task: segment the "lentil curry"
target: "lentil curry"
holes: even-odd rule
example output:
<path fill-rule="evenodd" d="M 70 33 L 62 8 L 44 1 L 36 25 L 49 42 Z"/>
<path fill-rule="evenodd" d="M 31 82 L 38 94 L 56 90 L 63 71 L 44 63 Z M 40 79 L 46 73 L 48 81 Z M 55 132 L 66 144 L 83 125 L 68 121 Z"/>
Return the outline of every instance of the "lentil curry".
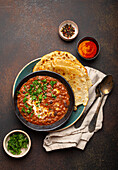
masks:
<path fill-rule="evenodd" d="M 70 98 L 68 92 L 66 88 L 59 80 L 52 77 L 46 76 L 35 76 L 37 77 L 30 78 L 27 82 L 23 84 L 19 91 L 17 93 L 17 105 L 19 110 L 22 115 L 28 122 L 38 125 L 48 125 L 52 124 L 61 119 L 62 119 L 67 112 L 68 111 L 68 107 L 70 103 L 69 98 Z"/>

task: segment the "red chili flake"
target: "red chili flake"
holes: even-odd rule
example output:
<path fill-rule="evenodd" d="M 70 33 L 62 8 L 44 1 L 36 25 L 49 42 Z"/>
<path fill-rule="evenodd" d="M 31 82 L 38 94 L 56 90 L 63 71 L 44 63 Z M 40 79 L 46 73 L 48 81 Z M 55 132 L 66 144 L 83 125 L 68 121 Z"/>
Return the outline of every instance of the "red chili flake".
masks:
<path fill-rule="evenodd" d="M 75 32 L 75 28 L 70 24 L 71 25 L 68 24 L 64 25 L 64 28 L 63 26 L 61 32 L 64 34 L 62 35 L 68 38 L 70 38 L 72 35 L 73 37 L 73 35 Z"/>

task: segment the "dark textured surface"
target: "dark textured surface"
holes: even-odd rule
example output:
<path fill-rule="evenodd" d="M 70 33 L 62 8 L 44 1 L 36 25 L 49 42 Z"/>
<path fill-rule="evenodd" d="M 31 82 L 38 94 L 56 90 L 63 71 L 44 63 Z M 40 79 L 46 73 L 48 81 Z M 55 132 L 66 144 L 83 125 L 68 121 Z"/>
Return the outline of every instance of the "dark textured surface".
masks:
<path fill-rule="evenodd" d="M 33 170 L 31 169 L 50 170 L 90 170 L 113 170 L 118 169 L 118 125 L 118 84 L 118 33 L 118 1 L 114 0 L 100 0 L 96 1 L 90 0 L 48 0 L 50 1 L 42 0 L 0 0 L 0 81 L 0 137 L 0 168 L 5 170 L 9 169 L 18 170 L 26 169 Z M 47 153 L 42 146 L 44 137 L 45 137 L 46 133 L 36 132 L 29 129 L 22 124 L 17 118 L 14 112 L 11 95 L 13 82 L 17 74 L 24 65 L 30 61 L 54 50 L 64 50 L 70 52 L 78 58 L 82 64 L 90 66 L 99 70 L 107 74 L 112 74 L 114 79 L 115 85 L 113 90 L 108 98 L 104 108 L 104 121 L 102 130 L 96 133 L 88 143 L 84 151 L 73 148 L 55 151 Z M 13 129 L 21 129 L 26 131 L 31 136 L 32 142 L 32 147 L 27 156 L 21 159 L 14 159 L 10 157 L 3 151 L 2 144 L 3 139 L 6 134 Z M 80 59 L 76 51 L 76 45 L 78 40 L 84 36 L 93 36 L 98 40 L 101 46 L 101 49 L 99 57 L 93 61 L 88 62 Z M 80 31 L 78 37 L 73 41 L 68 43 L 61 40 L 58 34 L 58 27 L 61 22 L 66 19 L 70 19 L 74 21 L 78 24 Z"/>

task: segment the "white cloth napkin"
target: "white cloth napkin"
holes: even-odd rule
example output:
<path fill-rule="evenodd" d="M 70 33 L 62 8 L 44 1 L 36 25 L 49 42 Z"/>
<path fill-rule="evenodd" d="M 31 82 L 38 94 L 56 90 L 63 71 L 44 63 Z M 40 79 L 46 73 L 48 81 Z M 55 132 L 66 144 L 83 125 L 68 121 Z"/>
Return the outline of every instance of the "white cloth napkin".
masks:
<path fill-rule="evenodd" d="M 98 115 L 95 131 L 91 133 L 88 130 L 88 125 L 92 118 L 95 112 L 99 102 L 100 98 L 100 96 L 97 100 L 93 106 L 88 113 L 80 127 L 76 129 L 73 124 L 71 127 L 59 132 L 50 132 L 45 138 L 43 143 L 43 147 L 44 147 L 46 151 L 50 151 L 60 149 L 74 147 L 84 150 L 85 147 L 87 143 L 93 135 L 96 132 L 100 129 L 102 128 L 103 116 L 103 107 L 105 103 L 107 96 L 105 96 Z M 86 111 L 89 106 L 91 105 L 94 100 L 96 95 L 95 90 L 95 89 L 98 84 L 105 76 L 103 73 L 95 69 L 88 67 L 86 67 L 87 70 L 90 78 L 91 78 L 93 86 L 89 89 L 89 101 L 85 111 Z"/>

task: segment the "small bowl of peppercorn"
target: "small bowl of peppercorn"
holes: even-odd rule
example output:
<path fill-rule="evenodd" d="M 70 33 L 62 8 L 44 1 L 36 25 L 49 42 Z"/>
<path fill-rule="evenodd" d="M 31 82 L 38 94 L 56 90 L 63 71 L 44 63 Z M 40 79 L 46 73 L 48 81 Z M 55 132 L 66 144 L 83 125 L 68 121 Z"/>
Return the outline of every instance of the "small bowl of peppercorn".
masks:
<path fill-rule="evenodd" d="M 10 156 L 14 158 L 20 158 L 26 155 L 29 151 L 31 147 L 31 140 L 28 134 L 25 132 L 21 130 L 14 130 L 10 132 L 5 136 L 5 137 L 3 141 L 3 147 L 6 153 Z"/>
<path fill-rule="evenodd" d="M 62 22 L 59 26 L 59 34 L 62 39 L 66 41 L 70 41 L 74 39 L 78 34 L 79 30 L 77 24 L 74 22 L 70 20 L 66 20 Z"/>

